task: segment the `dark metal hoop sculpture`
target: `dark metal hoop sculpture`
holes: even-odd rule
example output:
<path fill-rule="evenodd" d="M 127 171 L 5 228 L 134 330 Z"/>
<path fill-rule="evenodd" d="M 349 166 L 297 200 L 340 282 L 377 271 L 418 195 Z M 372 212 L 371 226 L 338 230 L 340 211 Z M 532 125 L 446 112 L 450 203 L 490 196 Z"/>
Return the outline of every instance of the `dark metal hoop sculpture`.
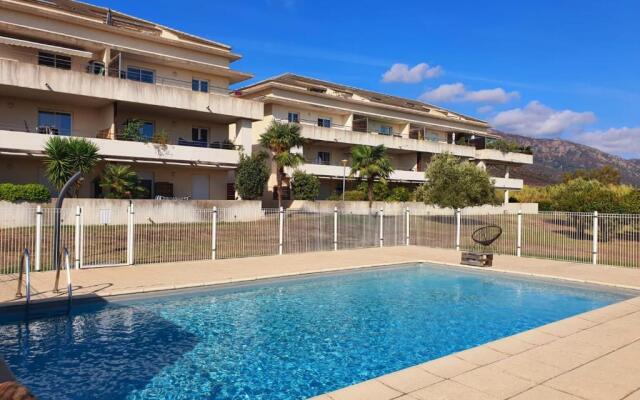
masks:
<path fill-rule="evenodd" d="M 472 238 L 474 242 L 483 246 L 490 246 L 494 242 L 501 236 L 502 232 L 502 227 L 495 225 L 487 225 L 475 230 L 472 234 Z"/>

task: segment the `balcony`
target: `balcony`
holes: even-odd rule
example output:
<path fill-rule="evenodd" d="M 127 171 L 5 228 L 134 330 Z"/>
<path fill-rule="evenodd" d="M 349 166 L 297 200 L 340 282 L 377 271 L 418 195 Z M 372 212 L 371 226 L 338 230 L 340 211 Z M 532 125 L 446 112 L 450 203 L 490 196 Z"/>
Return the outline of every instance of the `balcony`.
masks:
<path fill-rule="evenodd" d="M 480 150 L 476 150 L 475 154 L 475 158 L 478 160 L 496 161 L 504 163 L 523 164 L 533 164 L 533 155 L 529 154 L 520 153 L 512 152 L 504 152 L 499 150 L 491 149 L 484 149 Z"/>
<path fill-rule="evenodd" d="M 329 142 L 356 145 L 361 144 L 371 146 L 383 145 L 388 148 L 414 152 L 437 153 L 449 152 L 460 157 L 464 157 L 473 158 L 476 152 L 475 147 L 455 145 L 442 142 L 412 139 L 406 138 L 396 133 L 391 135 L 351 131 L 351 127 L 333 124 L 330 128 L 318 126 L 310 121 L 300 121 L 301 131 L 302 136 L 308 139 Z"/>
<path fill-rule="evenodd" d="M 309 163 L 305 163 L 296 168 L 299 170 L 322 178 L 338 179 L 342 179 L 344 173 L 348 178 L 351 171 L 350 167 L 344 167 L 340 165 L 325 165 Z M 424 183 L 426 180 L 424 172 L 400 170 L 394 170 L 388 180 L 393 181 Z M 294 169 L 288 168 L 284 171 L 289 175 L 293 174 Z"/>
<path fill-rule="evenodd" d="M 86 138 L 99 146 L 99 154 L 105 159 L 109 161 L 136 162 L 145 163 L 193 166 L 236 167 L 239 161 L 239 152 L 231 149 L 217 148 L 206 148 L 176 145 L 164 145 L 152 143 L 136 142 L 128 142 L 110 139 Z M 0 153 L 30 155 L 37 156 L 42 155 L 45 144 L 51 136 L 44 134 L 4 130 L 0 126 Z"/>
<path fill-rule="evenodd" d="M 515 190 L 523 190 L 523 180 L 521 179 L 506 178 L 492 177 L 491 180 L 493 184 L 496 189 Z"/>
<path fill-rule="evenodd" d="M 38 91 L 38 95 L 54 98 L 64 95 L 80 96 L 100 100 L 117 101 L 183 110 L 215 116 L 228 122 L 238 119 L 259 120 L 263 119 L 263 104 L 255 101 L 237 98 L 227 94 L 197 92 L 185 89 L 180 82 L 171 82 L 166 77 L 151 83 L 140 82 L 97 74 L 59 69 L 11 60 L 0 60 L 0 86 L 14 87 Z"/>

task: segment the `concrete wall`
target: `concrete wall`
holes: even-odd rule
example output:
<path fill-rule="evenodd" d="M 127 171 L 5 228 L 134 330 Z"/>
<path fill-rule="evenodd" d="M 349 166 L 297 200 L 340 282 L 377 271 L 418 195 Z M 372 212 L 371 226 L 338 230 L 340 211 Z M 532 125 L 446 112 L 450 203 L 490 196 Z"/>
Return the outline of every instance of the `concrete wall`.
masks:
<path fill-rule="evenodd" d="M 136 224 L 146 224 L 176 222 L 200 222 L 210 219 L 211 214 L 195 211 L 213 209 L 214 206 L 219 208 L 219 220 L 245 220 L 254 219 L 262 213 L 260 201 L 236 201 L 214 200 L 195 201 L 147 200 L 133 200 Z M 121 225 L 127 222 L 127 208 L 129 204 L 129 200 L 91 199 L 79 199 L 69 198 L 64 201 L 63 212 L 63 224 L 73 224 L 76 207 L 82 206 L 84 225 L 101 224 L 106 217 L 110 225 Z M 12 227 L 30 225 L 35 224 L 35 210 L 38 204 L 30 203 L 22 203 L 16 204 L 0 201 L 0 227 Z M 53 199 L 51 203 L 42 204 L 42 208 L 52 208 L 55 203 Z M 52 222 L 51 217 L 47 221 Z"/>
<path fill-rule="evenodd" d="M 331 212 L 335 207 L 348 213 L 359 214 L 367 214 L 370 212 L 376 212 L 382 208 L 387 214 L 402 213 L 408 208 L 412 214 L 423 215 L 442 215 L 453 214 L 454 210 L 415 202 L 395 202 L 391 203 L 379 202 L 374 202 L 370 210 L 368 206 L 368 202 L 364 201 L 357 202 L 355 201 L 304 201 L 297 200 L 285 202 L 286 207 L 292 209 L 299 209 L 312 211 Z M 488 214 L 517 213 L 519 209 L 526 214 L 538 213 L 538 203 L 511 203 L 507 205 L 497 206 L 489 206 L 489 205 L 465 208 L 462 212 L 469 215 L 477 214 L 481 215 Z M 264 206 L 273 206 L 277 207 L 277 202 L 269 204 L 264 201 Z"/>

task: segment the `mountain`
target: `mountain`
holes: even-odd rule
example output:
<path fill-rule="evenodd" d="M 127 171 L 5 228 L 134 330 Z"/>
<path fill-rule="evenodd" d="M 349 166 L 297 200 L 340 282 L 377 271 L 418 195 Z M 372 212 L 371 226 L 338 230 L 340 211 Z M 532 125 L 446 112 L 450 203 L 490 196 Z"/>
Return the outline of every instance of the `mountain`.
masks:
<path fill-rule="evenodd" d="M 563 173 L 574 171 L 578 169 L 588 169 L 599 168 L 608 165 L 620 171 L 622 183 L 640 186 L 640 159 L 625 159 L 588 146 L 560 139 L 537 139 L 501 132 L 493 132 L 508 140 L 513 141 L 522 146 L 530 146 L 533 150 L 533 165 L 520 166 L 512 169 L 511 177 L 523 179 L 526 185 L 544 185 L 562 182 Z"/>

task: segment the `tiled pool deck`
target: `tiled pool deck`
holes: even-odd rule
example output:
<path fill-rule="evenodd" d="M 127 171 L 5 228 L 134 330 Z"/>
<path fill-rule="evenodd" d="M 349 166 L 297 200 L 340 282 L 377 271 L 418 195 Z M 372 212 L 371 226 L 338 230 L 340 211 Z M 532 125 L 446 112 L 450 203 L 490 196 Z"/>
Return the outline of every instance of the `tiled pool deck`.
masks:
<path fill-rule="evenodd" d="M 318 400 L 459 399 L 617 399 L 640 400 L 640 296 L 632 299 L 541 327 L 320 396 Z M 455 265 L 459 262 L 459 253 L 449 250 L 409 246 L 236 259 L 132 266 L 73 271 L 74 296 L 104 296 L 199 286 L 407 262 L 425 261 Z M 522 274 L 640 289 L 640 270 L 597 266 L 498 255 L 488 273 L 500 272 Z M 40 301 L 65 297 L 64 293 L 52 294 L 53 272 L 32 274 L 33 299 Z M 0 276 L 0 305 L 20 304 L 21 300 L 15 300 L 16 276 Z"/>

